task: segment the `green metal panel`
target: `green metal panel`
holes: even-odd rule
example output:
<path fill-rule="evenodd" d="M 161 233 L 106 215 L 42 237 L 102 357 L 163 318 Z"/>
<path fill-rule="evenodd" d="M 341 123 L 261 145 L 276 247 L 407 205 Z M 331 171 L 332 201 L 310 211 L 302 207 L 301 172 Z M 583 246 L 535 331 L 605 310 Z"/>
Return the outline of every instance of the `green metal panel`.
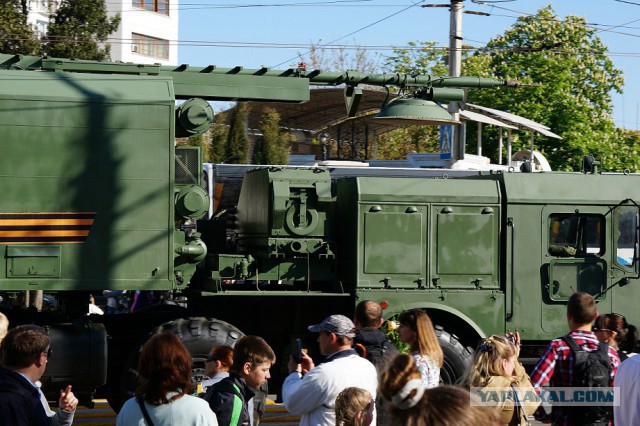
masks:
<path fill-rule="evenodd" d="M 435 272 L 440 276 L 440 285 L 446 285 L 443 275 L 468 275 L 475 279 L 490 280 L 482 285 L 497 286 L 498 222 L 495 217 L 493 208 L 488 207 L 484 209 L 491 213 L 484 214 L 467 208 L 455 208 L 459 212 L 442 214 L 442 208 L 436 216 L 436 239 L 435 244 L 437 248 Z"/>
<path fill-rule="evenodd" d="M 509 173 L 498 175 L 504 184 L 509 203 L 540 203 L 568 205 L 575 204 L 594 205 L 615 205 L 630 197 L 638 201 L 640 194 L 634 195 L 635 191 L 631 190 L 639 175 L 625 174 L 590 174 L 559 172 L 542 172 L 540 173 Z"/>
<path fill-rule="evenodd" d="M 604 289 L 607 282 L 607 263 L 604 259 L 588 258 L 582 259 L 552 259 L 550 263 L 549 282 L 550 280 L 549 293 L 550 299 L 554 301 L 568 301 L 571 295 L 577 291 L 590 293 L 594 295 L 600 293 Z"/>
<path fill-rule="evenodd" d="M 424 226 L 425 222 L 421 215 L 417 213 L 395 212 L 381 212 L 377 213 L 365 213 L 364 222 L 364 273 L 369 274 L 424 274 L 425 265 L 424 244 L 426 233 Z"/>
<path fill-rule="evenodd" d="M 498 219 L 500 192 L 496 182 L 480 180 L 432 179 L 363 177 L 342 179 L 337 182 L 337 214 L 345 223 L 340 224 L 338 235 L 341 251 L 345 248 L 356 256 L 357 263 L 351 262 L 342 265 L 340 275 L 349 287 L 354 282 L 358 287 L 371 288 L 383 287 L 396 288 L 430 288 L 437 286 L 460 288 L 495 288 L 499 287 L 498 260 Z M 437 221 L 429 218 L 430 202 L 452 202 L 458 213 L 466 213 L 464 230 L 457 223 L 442 226 L 441 230 L 436 231 Z M 457 256 L 461 254 L 463 260 L 470 260 L 470 264 L 463 266 L 458 271 L 453 258 L 445 259 L 446 256 Z M 443 269 L 442 277 L 436 271 L 438 261 Z M 359 245 L 355 248 L 350 245 L 354 236 Z M 471 239 L 472 244 L 465 246 L 465 240 Z M 465 269 L 473 270 L 473 274 L 467 274 Z M 359 212 L 357 216 L 351 216 L 354 210 Z M 477 205 L 479 201 L 487 204 Z"/>
<path fill-rule="evenodd" d="M 387 302 L 388 307 L 384 312 L 385 319 L 398 314 L 404 310 L 416 308 L 427 309 L 433 318 L 458 318 L 463 321 L 480 336 L 485 336 L 496 333 L 501 334 L 506 331 L 504 319 L 504 295 L 495 291 L 479 290 L 459 290 L 455 292 L 409 289 L 401 291 L 388 291 L 381 289 L 362 289 L 358 288 L 357 293 L 359 300 L 373 300 L 379 302 Z M 446 329 L 450 329 L 451 324 L 435 320 L 436 324 L 442 326 Z"/>
<path fill-rule="evenodd" d="M 158 77 L 93 75 L 0 71 L 0 124 L 3 130 L 3 169 L 0 179 L 3 201 L 0 214 L 11 227 L 0 234 L 0 251 L 7 256 L 23 244 L 55 245 L 61 247 L 58 260 L 38 260 L 34 257 L 12 257 L 0 279 L 1 289 L 41 289 L 173 288 L 173 185 L 172 180 L 174 103 L 171 79 Z M 45 265 L 48 272 L 19 277 L 11 273 L 10 263 L 19 264 L 60 262 L 59 268 Z"/>

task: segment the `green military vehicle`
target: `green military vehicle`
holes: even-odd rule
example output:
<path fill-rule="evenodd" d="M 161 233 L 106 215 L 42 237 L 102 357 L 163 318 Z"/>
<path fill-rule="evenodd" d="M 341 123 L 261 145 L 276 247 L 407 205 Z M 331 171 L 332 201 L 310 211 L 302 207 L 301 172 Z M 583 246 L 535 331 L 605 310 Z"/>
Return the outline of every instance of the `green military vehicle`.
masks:
<path fill-rule="evenodd" d="M 365 173 L 348 175 L 317 167 L 259 167 L 245 173 L 237 205 L 223 208 L 205 219 L 211 198 L 203 183 L 200 150 L 173 146 L 175 137 L 206 131 L 214 116 L 207 100 L 260 100 L 302 102 L 309 98 L 309 84 L 346 85 L 347 114 L 354 115 L 360 95 L 358 84 L 399 86 L 423 99 L 455 99 L 463 87 L 493 87 L 504 83 L 488 79 L 419 77 L 290 70 L 144 65 L 0 55 L 0 127 L 2 138 L 0 249 L 4 256 L 0 287 L 4 300 L 2 308 L 14 324 L 33 322 L 49 327 L 54 352 L 43 385 L 53 392 L 70 382 L 83 404 L 90 405 L 96 390 L 117 409 L 137 384 L 136 364 L 140 346 L 156 329 L 170 329 L 181 337 L 194 356 L 196 377 L 212 344 L 233 344 L 244 333 L 262 335 L 280 356 L 271 385 L 278 390 L 290 337 L 306 335 L 306 326 L 336 312 L 351 316 L 356 302 L 367 298 L 385 303 L 387 318 L 409 308 L 425 308 L 433 319 L 446 357 L 441 378 L 450 383 L 461 375 L 478 340 L 487 334 L 520 330 L 525 352 L 533 361 L 547 340 L 566 331 L 565 302 L 574 291 L 586 291 L 598 296 L 600 312 L 619 312 L 637 324 L 638 226 L 640 190 L 633 174 L 599 174 L 593 161 L 585 162 L 585 173 L 444 172 L 440 171 Z M 107 290 L 156 291 L 163 300 L 137 312 L 115 315 L 87 315 L 89 295 Z M 13 307 L 14 296 L 29 289 L 55 295 L 56 304 L 41 312 Z"/>

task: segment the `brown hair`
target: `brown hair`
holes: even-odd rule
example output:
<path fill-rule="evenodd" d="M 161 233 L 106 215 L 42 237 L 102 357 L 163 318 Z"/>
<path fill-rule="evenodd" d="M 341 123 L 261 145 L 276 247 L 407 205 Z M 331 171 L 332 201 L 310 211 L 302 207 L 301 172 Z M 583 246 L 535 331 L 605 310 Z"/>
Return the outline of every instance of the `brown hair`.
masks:
<path fill-rule="evenodd" d="M 466 426 L 486 426 L 499 424 L 498 415 L 492 407 L 486 407 L 471 404 L 472 397 L 469 392 L 459 387 L 444 385 L 435 388 L 424 390 L 424 394 L 416 404 L 404 409 L 390 405 L 391 426 L 443 426 L 447 425 Z M 405 354 L 400 354 L 393 359 L 388 369 L 382 374 L 379 391 L 388 402 L 412 379 L 420 379 L 420 374 L 412 356 Z M 415 396 L 417 391 L 413 389 L 404 399 L 408 399 Z"/>
<path fill-rule="evenodd" d="M 624 316 L 614 313 L 600 315 L 595 319 L 594 328 L 605 330 L 615 331 L 617 333 L 615 339 L 618 344 L 620 350 L 627 352 L 635 352 L 638 338 L 638 332 L 635 326 L 628 324 Z"/>
<path fill-rule="evenodd" d="M 421 375 L 412 356 L 407 354 L 399 354 L 391 361 L 388 368 L 381 375 L 380 380 L 379 391 L 385 399 L 390 401 L 393 396 L 410 380 L 415 378 L 420 379 Z M 412 394 L 407 396 L 410 397 L 414 395 Z"/>
<path fill-rule="evenodd" d="M 233 362 L 232 371 L 241 374 L 245 363 L 250 363 L 252 369 L 254 369 L 259 365 L 266 362 L 275 362 L 276 357 L 274 352 L 264 339 L 258 336 L 247 335 L 238 340 L 233 350 Z"/>
<path fill-rule="evenodd" d="M 482 387 L 486 386 L 492 376 L 503 376 L 502 360 L 512 358 L 516 353 L 516 348 L 505 336 L 497 335 L 492 335 L 481 341 L 475 353 L 473 361 L 465 373 L 462 380 L 462 384 L 468 389 L 472 387 Z"/>
<path fill-rule="evenodd" d="M 47 352 L 50 346 L 50 339 L 45 329 L 36 325 L 22 325 L 9 330 L 2 342 L 2 356 L 3 364 L 9 368 L 18 369 L 26 368 L 36 363 L 41 354 Z"/>
<path fill-rule="evenodd" d="M 213 360 L 220 362 L 222 367 L 227 371 L 231 369 L 233 365 L 233 348 L 225 345 L 219 345 L 213 347 L 211 353 Z"/>
<path fill-rule="evenodd" d="M 592 295 L 584 292 L 575 292 L 569 299 L 567 305 L 567 312 L 576 324 L 582 325 L 591 324 L 594 320 L 596 318 L 597 312 L 596 302 Z"/>
<path fill-rule="evenodd" d="M 436 335 L 434 327 L 428 315 L 420 309 L 412 309 L 402 312 L 399 316 L 399 322 L 403 325 L 408 327 L 416 333 L 416 337 L 415 341 L 411 343 L 411 352 L 417 352 L 421 355 L 427 355 L 431 361 L 442 368 L 444 356 Z"/>
<path fill-rule="evenodd" d="M 369 300 L 364 300 L 357 305 L 355 311 L 355 321 L 362 327 L 378 327 L 382 318 L 382 309 L 380 305 L 376 302 Z"/>
<path fill-rule="evenodd" d="M 170 399 L 174 400 L 192 392 L 193 386 L 191 382 L 192 364 L 192 356 L 178 337 L 167 330 L 154 335 L 143 345 L 138 364 L 138 371 L 145 381 L 136 391 L 136 396 L 143 396 L 144 400 L 154 405 L 168 404 L 167 392 L 179 392 Z"/>
<path fill-rule="evenodd" d="M 357 387 L 349 387 L 342 390 L 336 397 L 335 406 L 336 426 L 361 426 L 363 418 L 357 419 L 358 413 L 364 413 L 369 407 L 369 405 L 374 403 L 372 396 L 368 391 Z"/>

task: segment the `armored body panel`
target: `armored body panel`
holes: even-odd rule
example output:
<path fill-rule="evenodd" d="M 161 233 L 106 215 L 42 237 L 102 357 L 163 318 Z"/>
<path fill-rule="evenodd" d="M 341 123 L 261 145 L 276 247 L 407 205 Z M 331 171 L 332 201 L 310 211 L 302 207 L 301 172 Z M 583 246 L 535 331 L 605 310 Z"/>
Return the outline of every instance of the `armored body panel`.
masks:
<path fill-rule="evenodd" d="M 173 139 L 174 105 L 171 78 L 12 71 L 0 71 L 0 125 L 2 129 L 2 169 L 0 183 L 3 199 L 0 211 L 0 250 L 5 255 L 0 285 L 3 290 L 38 289 L 172 288 L 173 271 L 173 195 L 174 155 Z"/>
<path fill-rule="evenodd" d="M 446 289 L 453 288 L 498 288 L 500 205 L 500 189 L 494 180 L 386 178 L 366 177 L 339 180 L 337 186 L 337 215 L 342 218 L 338 233 L 341 255 L 354 261 L 341 263 L 340 268 L 342 280 L 358 287 Z"/>

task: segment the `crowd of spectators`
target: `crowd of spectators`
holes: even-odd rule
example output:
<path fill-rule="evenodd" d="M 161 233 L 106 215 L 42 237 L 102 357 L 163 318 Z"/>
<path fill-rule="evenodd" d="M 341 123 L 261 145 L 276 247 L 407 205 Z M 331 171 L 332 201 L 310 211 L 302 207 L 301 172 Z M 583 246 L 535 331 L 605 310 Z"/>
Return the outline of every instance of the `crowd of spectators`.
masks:
<path fill-rule="evenodd" d="M 317 364 L 305 349 L 289 357 L 287 364 L 289 373 L 282 384 L 282 401 L 290 414 L 299 416 L 302 426 L 328 426 L 527 425 L 533 418 L 556 425 L 595 424 L 633 425 L 640 416 L 640 357 L 633 357 L 637 342 L 637 330 L 618 314 L 597 314 L 595 298 L 586 293 L 575 293 L 567 303 L 568 334 L 551 341 L 529 377 L 519 360 L 521 346 L 519 332 L 488 336 L 480 341 L 470 365 L 458 384 L 448 385 L 441 384 L 440 373 L 445 358 L 433 324 L 425 310 L 415 309 L 404 311 L 398 315 L 397 339 L 408 347 L 408 353 L 400 353 L 380 327 L 384 323 L 381 305 L 368 299 L 356 307 L 354 321 L 344 315 L 330 315 L 319 323 L 309 325 L 308 330 L 316 335 L 322 362 Z M 253 405 L 254 391 L 266 383 L 276 359 L 275 351 L 259 336 L 242 336 L 233 347 L 222 345 L 213 347 L 205 360 L 205 378 L 198 390 L 192 381 L 192 356 L 179 338 L 166 331 L 151 336 L 141 349 L 138 370 L 144 381 L 130 400 L 125 403 L 117 418 L 117 425 L 219 425 L 246 426 L 255 424 Z M 6 317 L 0 313 L 0 351 L 2 358 L 0 369 L 0 418 L 12 425 L 71 425 L 78 401 L 69 386 L 61 391 L 57 410 L 51 410 L 39 387 L 39 381 L 52 354 L 47 330 L 34 325 L 24 325 L 10 329 Z M 557 387 L 598 386 L 616 390 L 617 405 L 574 407 L 540 405 L 542 388 L 550 385 Z M 491 393 L 502 397 L 488 401 L 478 396 Z"/>

